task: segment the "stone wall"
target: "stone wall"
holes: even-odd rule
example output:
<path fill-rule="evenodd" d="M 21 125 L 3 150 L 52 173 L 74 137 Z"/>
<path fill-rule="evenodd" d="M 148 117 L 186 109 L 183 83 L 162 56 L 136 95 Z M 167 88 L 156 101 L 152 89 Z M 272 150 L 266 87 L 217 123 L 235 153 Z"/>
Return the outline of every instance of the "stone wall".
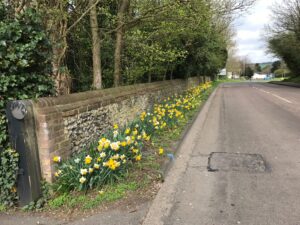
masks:
<path fill-rule="evenodd" d="M 140 84 L 87 92 L 73 94 L 64 96 L 48 98 L 40 98 L 36 100 L 29 100 L 33 107 L 33 116 L 35 120 L 35 128 L 42 175 L 47 181 L 52 181 L 53 171 L 52 158 L 56 155 L 62 156 L 62 158 L 66 158 L 74 153 L 88 148 L 90 143 L 98 139 L 100 135 L 109 129 L 111 129 L 113 124 L 117 123 L 121 126 L 134 119 L 136 115 L 148 108 L 154 103 L 165 97 L 172 95 L 175 93 L 180 93 L 187 89 L 197 85 L 206 79 L 202 77 L 194 77 L 187 80 L 177 80 L 157 82 L 146 84 Z"/>

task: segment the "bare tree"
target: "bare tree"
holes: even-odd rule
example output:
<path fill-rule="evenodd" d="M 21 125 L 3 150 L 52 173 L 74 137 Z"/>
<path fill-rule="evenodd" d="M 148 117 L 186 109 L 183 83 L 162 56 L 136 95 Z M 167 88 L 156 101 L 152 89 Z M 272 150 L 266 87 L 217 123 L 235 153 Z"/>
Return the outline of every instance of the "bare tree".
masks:
<path fill-rule="evenodd" d="M 282 59 L 286 64 L 291 71 L 292 75 L 296 76 L 299 74 L 300 66 L 300 28 L 300 0 L 286 0 L 283 2 L 276 2 L 272 7 L 273 22 L 269 25 L 267 30 L 266 39 L 268 43 L 268 48 L 269 52 Z"/>
<path fill-rule="evenodd" d="M 238 16 L 244 13 L 248 10 L 254 5 L 257 0 L 211 0 L 210 3 L 210 7 L 212 8 L 213 16 L 212 14 L 213 22 L 215 27 L 218 32 L 223 34 L 225 38 L 228 45 L 229 46 L 232 44 L 231 41 L 232 38 L 235 34 L 234 28 L 232 26 L 234 19 Z"/>
<path fill-rule="evenodd" d="M 271 33 L 278 34 L 286 33 L 287 32 L 291 32 L 295 34 L 298 40 L 300 40 L 300 0 L 287 0 L 282 4 L 277 3 L 272 6 L 273 23 L 270 29 Z"/>
<path fill-rule="evenodd" d="M 236 56 L 230 55 L 227 60 L 226 66 L 226 70 L 229 72 L 232 72 L 234 74 L 240 74 L 243 70 L 243 63 L 242 65 L 241 60 L 240 58 Z"/>
<path fill-rule="evenodd" d="M 225 16 L 223 15 L 232 16 L 233 14 L 240 13 L 241 13 L 249 9 L 257 0 L 211 0 L 211 3 L 214 10 L 216 12 L 220 15 Z"/>

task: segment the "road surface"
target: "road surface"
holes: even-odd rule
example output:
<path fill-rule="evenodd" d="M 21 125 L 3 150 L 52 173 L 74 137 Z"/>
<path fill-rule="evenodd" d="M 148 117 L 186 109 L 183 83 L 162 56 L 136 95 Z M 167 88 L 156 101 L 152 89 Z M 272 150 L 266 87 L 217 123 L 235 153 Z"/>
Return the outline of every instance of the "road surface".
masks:
<path fill-rule="evenodd" d="M 161 224 L 172 225 L 232 225 L 236 224 L 253 225 L 300 225 L 300 89 L 296 88 L 264 83 L 256 83 L 228 83 L 222 84 L 208 102 L 197 119 L 180 147 L 178 156 L 164 184 L 158 194 L 144 222 L 145 225 L 157 225 Z M 240 153 L 237 155 L 250 154 L 260 154 L 265 162 L 265 171 L 253 171 L 235 169 L 222 170 L 222 164 L 219 171 L 211 172 L 207 170 L 209 156 L 213 152 Z M 230 165 L 234 167 L 234 161 Z"/>

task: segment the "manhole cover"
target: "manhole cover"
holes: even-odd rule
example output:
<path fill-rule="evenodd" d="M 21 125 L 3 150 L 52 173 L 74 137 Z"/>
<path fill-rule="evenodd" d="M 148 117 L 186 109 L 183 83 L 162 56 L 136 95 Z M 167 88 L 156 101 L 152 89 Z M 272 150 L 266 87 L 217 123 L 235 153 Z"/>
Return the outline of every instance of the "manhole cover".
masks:
<path fill-rule="evenodd" d="M 266 168 L 266 166 L 262 156 L 258 154 L 250 154 L 234 153 L 218 152 L 214 152 L 210 154 L 208 161 L 208 171 L 231 171 L 252 172 L 265 172 Z"/>

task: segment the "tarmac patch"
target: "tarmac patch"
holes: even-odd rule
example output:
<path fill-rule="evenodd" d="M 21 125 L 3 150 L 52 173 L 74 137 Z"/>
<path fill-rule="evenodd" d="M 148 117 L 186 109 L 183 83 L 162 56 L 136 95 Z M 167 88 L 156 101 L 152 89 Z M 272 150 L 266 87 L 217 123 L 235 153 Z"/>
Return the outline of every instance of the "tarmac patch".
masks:
<path fill-rule="evenodd" d="M 208 164 L 207 168 L 209 172 L 223 171 L 227 172 L 232 171 L 242 172 L 257 173 L 261 173 L 266 171 L 266 166 L 265 162 L 263 158 L 260 154 L 254 154 L 234 153 L 218 152 L 215 152 L 211 153 L 208 159 Z"/>

